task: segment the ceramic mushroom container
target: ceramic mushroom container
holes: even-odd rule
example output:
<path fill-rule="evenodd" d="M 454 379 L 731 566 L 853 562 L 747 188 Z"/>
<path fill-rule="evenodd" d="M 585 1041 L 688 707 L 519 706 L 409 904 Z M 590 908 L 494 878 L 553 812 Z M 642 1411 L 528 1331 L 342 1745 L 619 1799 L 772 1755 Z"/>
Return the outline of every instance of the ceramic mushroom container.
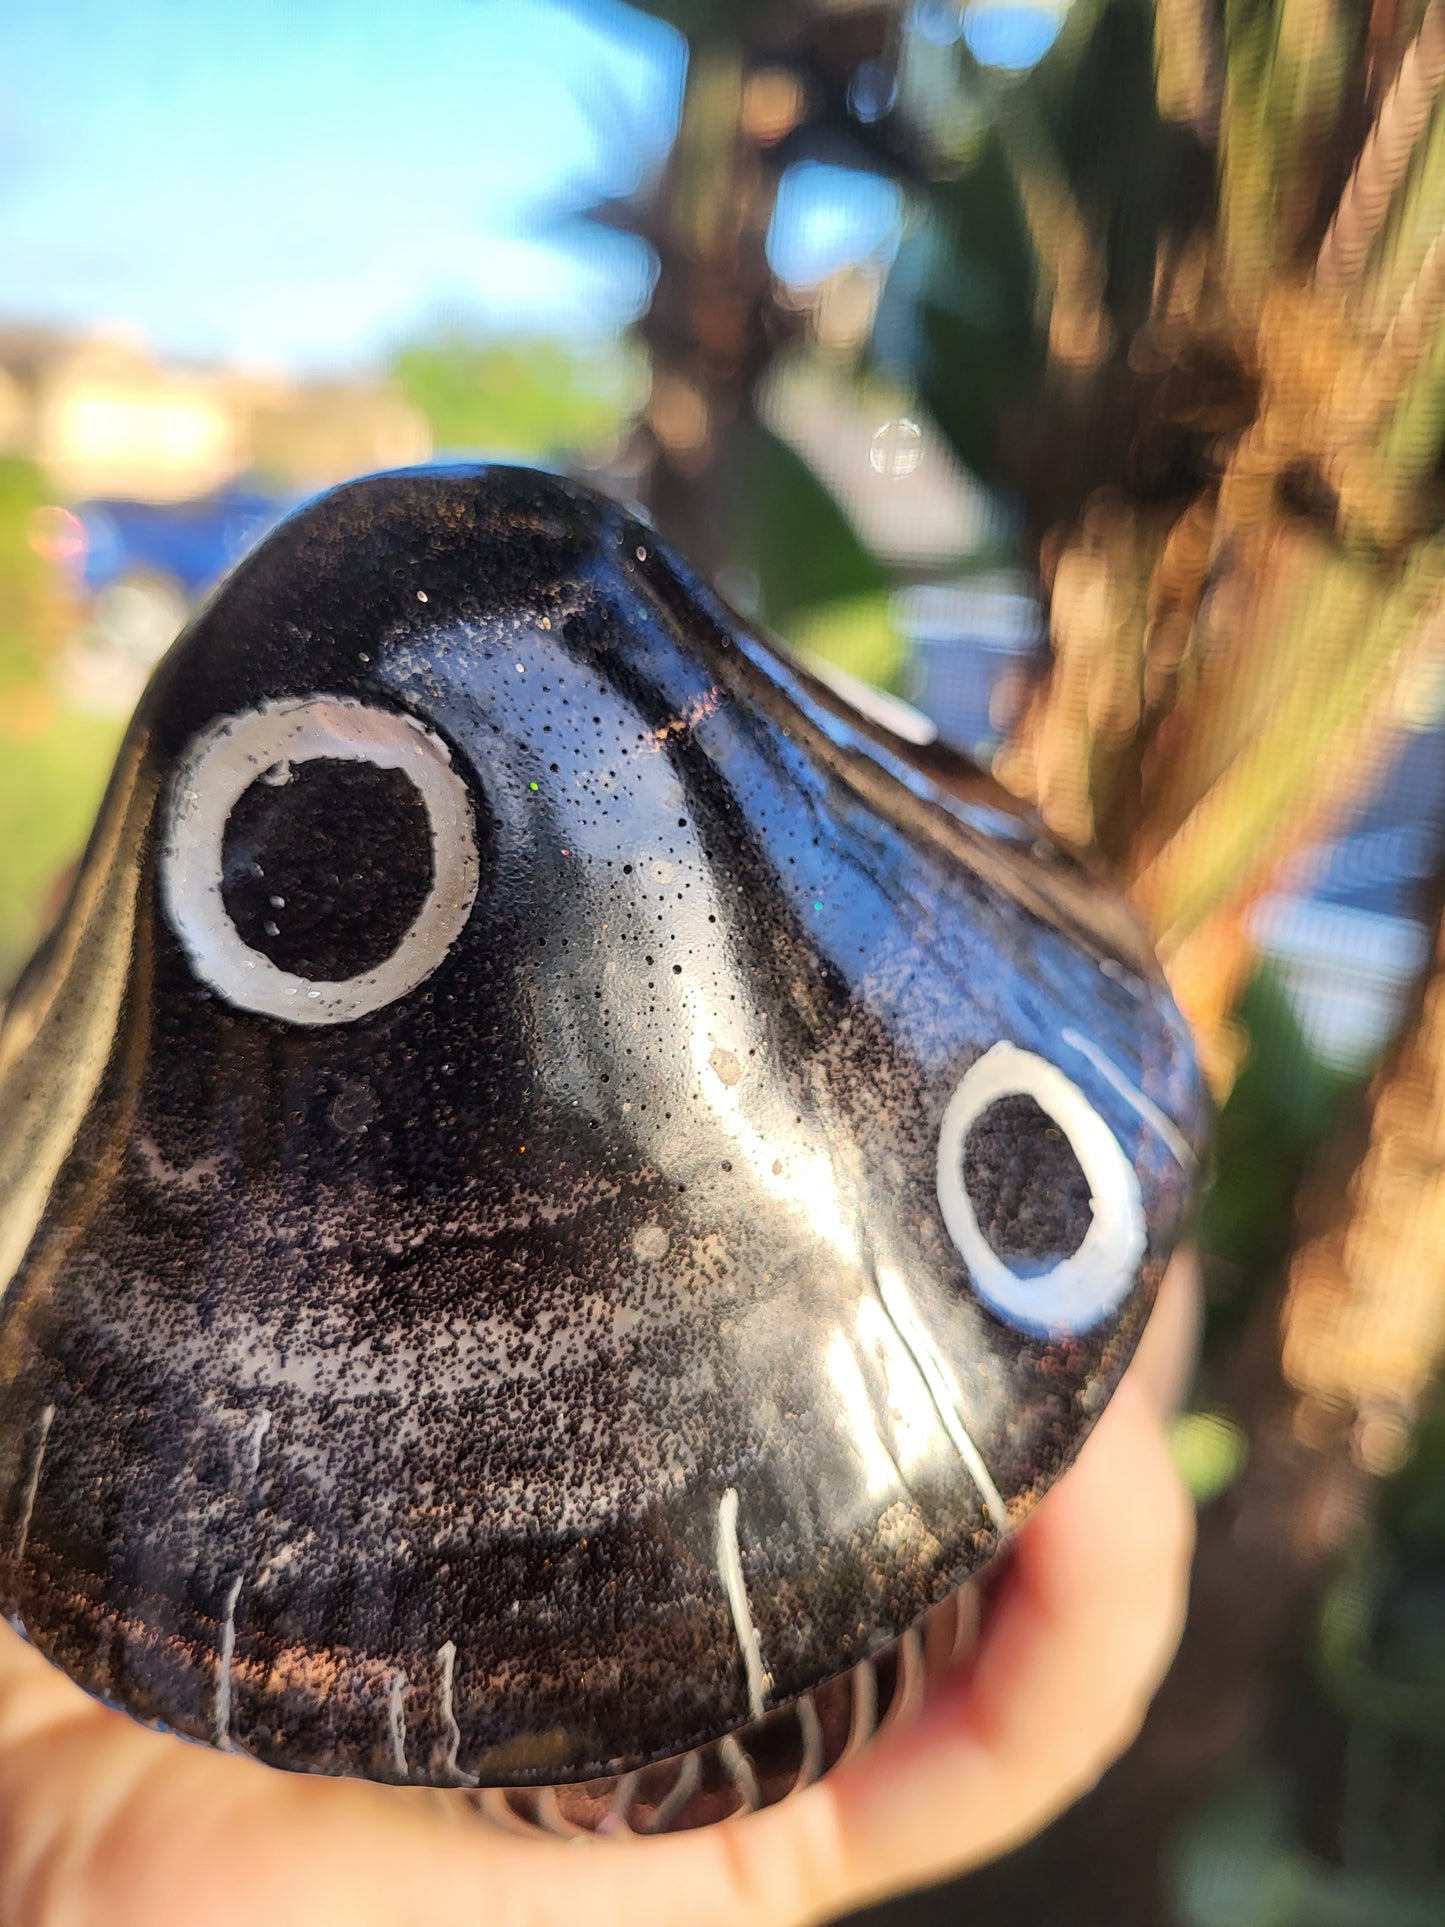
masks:
<path fill-rule="evenodd" d="M 1187 1036 L 1144 940 L 1122 905 L 967 763 L 871 725 L 741 623 L 623 510 L 578 485 L 516 468 L 415 470 L 353 482 L 300 510 L 234 571 L 177 642 L 141 703 L 64 915 L 13 991 L 0 1035 L 0 1604 L 33 1643 L 86 1689 L 144 1721 L 291 1769 L 465 1789 L 502 1816 L 556 1829 L 685 1827 L 775 1799 L 820 1774 L 921 1689 L 924 1639 L 964 1637 L 960 1593 L 1073 1458 L 1128 1362 L 1188 1204 L 1203 1099 Z"/>

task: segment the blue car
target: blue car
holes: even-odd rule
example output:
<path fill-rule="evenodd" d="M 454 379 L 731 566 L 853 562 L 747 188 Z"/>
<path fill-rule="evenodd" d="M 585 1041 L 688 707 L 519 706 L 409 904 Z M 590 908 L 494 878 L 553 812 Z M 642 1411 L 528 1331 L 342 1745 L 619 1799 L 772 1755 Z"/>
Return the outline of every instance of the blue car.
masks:
<path fill-rule="evenodd" d="M 83 526 L 85 538 L 82 567 L 83 584 L 93 595 L 128 577 L 153 577 L 173 584 L 187 604 L 196 600 L 293 506 L 292 502 L 238 487 L 196 500 L 165 504 L 103 499 L 80 503 L 73 512 Z"/>
<path fill-rule="evenodd" d="M 66 517 L 74 539 L 65 556 L 78 589 L 88 600 L 88 615 L 66 648 L 59 669 L 62 687 L 76 705 L 98 713 L 123 716 L 133 705 L 154 666 L 186 620 L 191 608 L 295 503 L 251 489 L 231 488 L 207 497 L 171 504 L 99 499 L 78 504 Z"/>

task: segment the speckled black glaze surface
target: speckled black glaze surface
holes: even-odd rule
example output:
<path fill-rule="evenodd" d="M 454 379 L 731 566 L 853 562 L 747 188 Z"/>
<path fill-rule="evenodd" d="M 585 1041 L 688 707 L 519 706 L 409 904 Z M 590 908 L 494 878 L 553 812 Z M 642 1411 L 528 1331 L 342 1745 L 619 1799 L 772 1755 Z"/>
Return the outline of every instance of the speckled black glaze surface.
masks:
<path fill-rule="evenodd" d="M 982 1565 L 1082 1443 L 1137 1339 L 1187 1201 L 1201 1090 L 1183 1026 L 1128 915 L 964 763 L 877 731 L 751 635 L 620 509 L 565 481 L 496 468 L 413 471 L 354 483 L 301 510 L 236 571 L 184 634 L 144 698 L 64 919 L 18 984 L 0 1034 L 0 1582 L 4 1608 L 80 1684 L 148 1720 L 294 1768 L 445 1785 L 546 1785 L 623 1772 L 721 1738 L 881 1652 Z M 211 867 L 197 824 L 235 719 L 261 715 L 257 753 L 294 722 L 358 731 L 355 756 L 299 748 L 251 772 Z M 1074 1253 L 1102 1206 L 1048 1108 L 1064 1079 L 1140 1240 L 1106 1246 L 1102 1310 L 1080 1310 Z M 1026 1309 L 1001 1314 L 949 1229 L 965 1194 Z M 986 1056 L 1028 1086 L 985 1103 L 948 1170 L 938 1144 Z M 407 988 L 346 1000 L 402 954 Z M 220 951 L 196 930 L 230 919 Z"/>

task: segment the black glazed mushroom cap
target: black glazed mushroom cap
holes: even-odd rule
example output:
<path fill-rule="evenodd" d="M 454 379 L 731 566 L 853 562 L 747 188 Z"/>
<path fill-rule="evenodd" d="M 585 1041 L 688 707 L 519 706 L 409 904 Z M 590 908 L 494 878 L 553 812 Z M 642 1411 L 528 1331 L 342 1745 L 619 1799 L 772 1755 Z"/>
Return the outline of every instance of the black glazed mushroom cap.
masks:
<path fill-rule="evenodd" d="M 956 1593 L 1073 1457 L 1128 1362 L 1187 1205 L 1203 1099 L 1187 1035 L 1143 940 L 1120 904 L 963 762 L 876 730 L 747 630 L 626 512 L 575 484 L 515 468 L 413 469 L 349 484 L 294 514 L 235 571 L 178 641 L 141 704 L 64 918 L 16 987 L 0 1040 L 0 1603 L 37 1646 L 91 1692 L 147 1721 L 289 1768 L 443 1786 L 526 1788 L 511 1805 L 546 1824 L 691 1824 L 813 1778 L 917 1683 L 920 1626 L 959 1618 Z"/>

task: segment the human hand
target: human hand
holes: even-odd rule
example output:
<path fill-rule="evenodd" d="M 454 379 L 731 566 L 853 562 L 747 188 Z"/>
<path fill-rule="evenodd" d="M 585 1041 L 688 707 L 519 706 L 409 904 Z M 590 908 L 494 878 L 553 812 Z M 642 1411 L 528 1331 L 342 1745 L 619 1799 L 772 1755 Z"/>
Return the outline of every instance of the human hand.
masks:
<path fill-rule="evenodd" d="M 1021 1528 L 973 1657 L 937 1683 L 917 1719 L 884 1735 L 817 1785 L 762 1813 L 676 1837 L 569 1842 L 516 1838 L 490 1826 L 454 1795 L 291 1776 L 151 1732 L 90 1699 L 0 1623 L 0 1927 L 493 1927 L 571 1927 L 673 1927 L 799 1927 L 974 1866 L 1027 1838 L 1086 1789 L 1129 1742 L 1175 1647 L 1184 1611 L 1193 1515 L 1167 1452 L 1163 1419 L 1178 1397 L 1192 1344 L 1197 1287 L 1192 1262 L 1175 1262 L 1139 1354 L 1074 1468 Z"/>

